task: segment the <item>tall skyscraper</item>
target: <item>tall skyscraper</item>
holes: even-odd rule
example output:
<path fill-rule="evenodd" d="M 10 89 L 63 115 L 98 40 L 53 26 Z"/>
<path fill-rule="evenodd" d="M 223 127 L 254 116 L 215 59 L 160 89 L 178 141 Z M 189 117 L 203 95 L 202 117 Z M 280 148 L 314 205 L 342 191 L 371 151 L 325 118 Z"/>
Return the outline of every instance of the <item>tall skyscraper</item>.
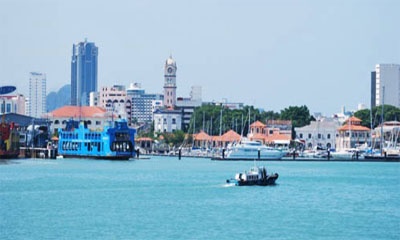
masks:
<path fill-rule="evenodd" d="M 30 117 L 40 118 L 47 112 L 46 109 L 46 75 L 43 73 L 31 72 L 29 76 L 29 97 L 28 101 L 29 101 L 27 112 L 27 115 L 32 116 Z"/>
<path fill-rule="evenodd" d="M 166 60 L 164 68 L 164 106 L 174 108 L 176 104 L 176 74 L 177 68 L 175 60 L 171 56 Z"/>
<path fill-rule="evenodd" d="M 371 73 L 371 105 L 373 105 L 375 100 L 375 105 L 371 107 L 377 106 L 382 104 L 392 105 L 396 107 L 400 107 L 400 64 L 377 64 L 375 67 L 375 71 Z M 382 90 L 384 86 L 384 91 Z M 373 87 L 375 89 L 375 93 L 374 91 Z"/>
<path fill-rule="evenodd" d="M 71 105 L 76 106 L 89 106 L 90 98 L 90 92 L 97 92 L 97 85 L 98 87 L 97 79 L 98 57 L 98 49 L 93 42 L 88 42 L 85 38 L 85 42 L 80 42 L 76 44 L 73 44 L 73 48 L 71 66 Z"/>

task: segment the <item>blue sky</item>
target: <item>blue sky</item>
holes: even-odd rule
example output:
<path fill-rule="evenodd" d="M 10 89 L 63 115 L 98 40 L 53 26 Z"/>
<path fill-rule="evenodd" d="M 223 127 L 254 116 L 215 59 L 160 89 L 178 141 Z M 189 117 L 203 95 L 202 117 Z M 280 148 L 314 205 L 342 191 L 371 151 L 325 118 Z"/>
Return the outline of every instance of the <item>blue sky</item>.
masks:
<path fill-rule="evenodd" d="M 62 86 L 70 83 L 70 63 L 73 44 L 87 39 L 94 42 L 99 48 L 99 63 L 98 76 L 99 86 L 110 86 L 114 84 L 128 85 L 132 82 L 140 82 L 147 93 L 163 93 L 163 64 L 171 53 L 177 64 L 177 96 L 189 97 L 191 85 L 200 85 L 203 89 L 203 101 L 219 101 L 226 98 L 231 102 L 241 102 L 266 110 L 279 111 L 287 107 L 306 105 L 312 112 L 321 112 L 327 115 L 339 112 L 344 105 L 348 110 L 355 109 L 359 103 L 370 104 L 370 73 L 377 63 L 400 63 L 400 0 L 327 0 L 323 1 L 277 0 L 253 0 L 151 1 L 62 1 L 40 0 L 36 1 L 0 0 L 0 85 L 16 85 L 20 93 L 27 94 L 29 72 L 34 71 L 47 73 L 47 92 L 56 91 Z"/>

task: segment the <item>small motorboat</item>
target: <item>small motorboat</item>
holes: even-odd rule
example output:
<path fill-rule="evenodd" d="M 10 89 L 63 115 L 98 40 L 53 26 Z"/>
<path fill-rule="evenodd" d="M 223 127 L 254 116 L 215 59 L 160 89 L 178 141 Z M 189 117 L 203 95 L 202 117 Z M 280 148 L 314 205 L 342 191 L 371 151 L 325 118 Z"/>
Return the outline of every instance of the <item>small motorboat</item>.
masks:
<path fill-rule="evenodd" d="M 226 182 L 229 183 L 235 183 L 236 186 L 259 185 L 260 186 L 275 185 L 275 183 L 279 176 L 278 173 L 268 174 L 266 169 L 267 168 L 263 167 L 254 166 L 248 171 L 243 172 L 245 173 L 237 173 L 233 179 L 227 179 Z"/>

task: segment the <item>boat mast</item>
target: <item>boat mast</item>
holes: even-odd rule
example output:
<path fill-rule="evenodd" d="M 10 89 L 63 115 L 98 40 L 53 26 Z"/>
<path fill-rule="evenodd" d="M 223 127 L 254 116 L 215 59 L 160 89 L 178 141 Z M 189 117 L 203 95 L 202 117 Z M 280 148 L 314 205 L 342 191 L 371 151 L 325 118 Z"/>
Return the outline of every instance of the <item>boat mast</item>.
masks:
<path fill-rule="evenodd" d="M 384 119 L 383 121 L 384 105 L 384 98 L 385 86 L 382 86 L 382 98 L 381 115 L 381 130 L 380 145 L 381 155 L 383 155 L 383 123 Z"/>
<path fill-rule="evenodd" d="M 249 138 L 250 130 L 251 119 L 251 115 L 250 106 L 249 108 L 249 118 L 248 127 L 248 131 L 247 135 Z"/>
<path fill-rule="evenodd" d="M 352 134 L 351 127 L 352 121 L 351 123 L 352 116 L 350 116 L 349 121 L 349 149 L 353 148 L 352 147 L 351 140 L 352 142 Z"/>
<path fill-rule="evenodd" d="M 370 115 L 370 146 L 372 151 L 372 144 L 373 146 L 372 141 L 372 136 L 373 128 L 372 113 L 372 104 L 371 102 Z"/>
<path fill-rule="evenodd" d="M 222 134 L 222 106 L 221 104 L 220 117 L 220 123 L 219 136 L 223 135 Z"/>

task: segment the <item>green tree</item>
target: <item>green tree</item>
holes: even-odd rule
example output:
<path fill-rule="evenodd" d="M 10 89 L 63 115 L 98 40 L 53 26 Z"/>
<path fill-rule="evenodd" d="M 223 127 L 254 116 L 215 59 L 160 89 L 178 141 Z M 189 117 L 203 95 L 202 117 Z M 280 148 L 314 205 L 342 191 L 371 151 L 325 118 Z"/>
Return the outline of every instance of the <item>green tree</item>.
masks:
<path fill-rule="evenodd" d="M 372 128 L 374 128 L 378 126 L 381 122 L 382 108 L 382 106 L 377 106 L 372 108 L 372 115 L 370 114 L 370 110 L 366 109 L 360 110 L 354 113 L 354 116 L 362 120 L 361 125 L 365 126 L 366 127 L 371 128 L 371 118 L 372 116 Z M 384 105 L 383 108 L 383 117 L 384 121 L 400 121 L 400 109 L 394 106 L 390 105 Z"/>
<path fill-rule="evenodd" d="M 310 115 L 309 108 L 308 110 L 307 106 L 304 105 L 299 107 L 297 106 L 290 106 L 281 111 L 280 115 L 280 119 L 283 120 L 291 120 L 292 122 L 292 126 L 295 127 L 302 127 L 310 124 L 311 121 L 315 121 L 314 117 Z"/>
<path fill-rule="evenodd" d="M 295 127 L 302 127 L 310 124 L 311 121 L 315 121 L 314 117 L 310 115 L 309 108 L 308 110 L 307 106 L 304 105 L 299 107 L 297 106 L 290 106 L 281 111 L 280 118 L 282 120 L 291 120 L 292 122 L 292 139 L 295 139 L 296 136 Z"/>

